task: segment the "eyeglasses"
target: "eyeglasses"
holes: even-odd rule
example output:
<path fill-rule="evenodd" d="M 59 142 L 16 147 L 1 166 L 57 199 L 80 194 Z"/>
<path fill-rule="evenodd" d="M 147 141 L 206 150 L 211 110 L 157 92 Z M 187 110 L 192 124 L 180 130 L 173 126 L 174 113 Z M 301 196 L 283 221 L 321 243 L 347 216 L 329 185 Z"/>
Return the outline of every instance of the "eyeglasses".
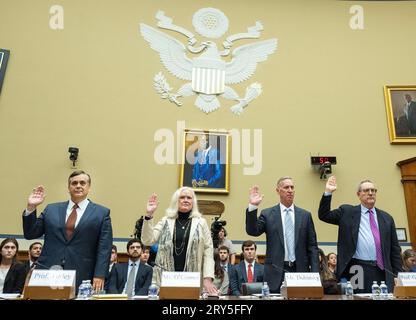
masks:
<path fill-rule="evenodd" d="M 373 188 L 368 188 L 364 189 L 361 189 L 361 192 L 366 193 L 371 193 L 369 192 L 373 193 L 377 193 L 377 189 Z"/>

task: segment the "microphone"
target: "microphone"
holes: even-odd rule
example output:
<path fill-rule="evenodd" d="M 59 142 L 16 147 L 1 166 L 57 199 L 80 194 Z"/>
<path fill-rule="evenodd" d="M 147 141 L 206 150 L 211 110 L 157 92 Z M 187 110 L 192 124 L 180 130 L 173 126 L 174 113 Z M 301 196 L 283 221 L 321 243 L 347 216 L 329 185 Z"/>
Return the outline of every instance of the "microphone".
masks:
<path fill-rule="evenodd" d="M 157 267 L 163 270 L 164 271 L 172 271 L 167 269 L 166 268 L 161 266 L 162 265 L 157 264 L 153 261 L 148 264 L 152 267 Z"/>

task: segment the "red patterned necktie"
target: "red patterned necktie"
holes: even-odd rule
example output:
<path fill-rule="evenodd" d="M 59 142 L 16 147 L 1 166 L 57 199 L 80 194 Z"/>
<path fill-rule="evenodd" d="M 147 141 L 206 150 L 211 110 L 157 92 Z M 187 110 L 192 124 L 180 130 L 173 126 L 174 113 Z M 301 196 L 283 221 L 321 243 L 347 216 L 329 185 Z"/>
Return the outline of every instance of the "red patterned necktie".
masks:
<path fill-rule="evenodd" d="M 381 246 L 381 242 L 379 230 L 375 221 L 374 214 L 372 210 L 368 210 L 369 214 L 370 225 L 371 231 L 372 232 L 375 244 L 376 254 L 376 258 L 377 266 L 382 270 L 384 270 L 384 266 L 382 253 Z"/>
<path fill-rule="evenodd" d="M 248 264 L 248 271 L 247 275 L 248 283 L 252 283 L 253 281 L 253 275 L 252 268 L 252 264 Z"/>
<path fill-rule="evenodd" d="M 77 218 L 77 213 L 76 208 L 77 210 L 78 206 L 76 203 L 73 207 L 72 211 L 67 220 L 66 225 L 66 232 L 68 241 L 70 239 L 71 239 L 72 236 L 74 231 Z"/>

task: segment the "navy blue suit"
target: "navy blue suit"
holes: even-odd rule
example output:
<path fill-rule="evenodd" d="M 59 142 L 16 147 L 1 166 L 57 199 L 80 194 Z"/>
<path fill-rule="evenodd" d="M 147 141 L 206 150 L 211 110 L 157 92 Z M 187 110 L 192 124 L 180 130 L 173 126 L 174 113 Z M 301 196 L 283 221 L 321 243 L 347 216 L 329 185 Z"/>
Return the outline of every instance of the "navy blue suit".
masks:
<path fill-rule="evenodd" d="M 246 269 L 244 261 L 241 261 L 238 265 L 234 265 L 232 269 L 228 269 L 230 278 L 230 283 L 231 295 L 239 296 L 241 293 L 241 287 L 242 283 L 246 283 L 248 282 Z M 259 263 L 255 263 L 254 266 L 253 278 L 253 282 L 263 282 L 264 278 L 264 266 Z"/>
<path fill-rule="evenodd" d="M 280 292 L 280 288 L 283 277 L 285 252 L 284 237 L 280 205 L 262 210 L 260 215 L 257 219 L 257 210 L 250 212 L 246 211 L 246 233 L 252 236 L 258 236 L 265 232 L 267 245 L 264 269 L 265 269 L 265 280 L 268 284 L 272 292 Z M 294 206 L 295 224 L 295 242 L 296 272 L 319 272 L 319 266 L 317 240 L 313 221 L 310 212 L 296 206 Z"/>
<path fill-rule="evenodd" d="M 44 235 L 44 243 L 41 254 L 38 260 L 39 268 L 49 268 L 54 265 L 60 265 L 65 269 L 76 270 L 76 288 L 78 288 L 82 280 L 92 279 L 94 277 L 105 277 L 108 270 L 112 244 L 112 229 L 109 209 L 90 201 L 77 226 L 70 240 L 67 239 L 65 226 L 66 212 L 68 205 L 68 201 L 46 205 L 47 206 L 39 217 L 36 216 L 36 210 L 27 216 L 23 215 L 23 225 L 24 237 L 29 240 L 38 238 Z"/>
<path fill-rule="evenodd" d="M 122 293 L 127 281 L 128 277 L 128 263 L 118 263 L 113 266 L 109 279 L 109 284 L 108 293 L 118 294 Z M 148 289 L 151 284 L 153 272 L 153 268 L 147 265 L 142 262 L 140 262 L 139 268 L 138 268 L 135 281 L 135 295 L 148 295 Z"/>
<path fill-rule="evenodd" d="M 337 253 L 337 276 L 339 280 L 347 270 L 352 258 L 356 251 L 361 220 L 361 205 L 354 206 L 350 205 L 343 205 L 336 209 L 330 210 L 332 196 L 327 196 L 323 195 L 321 199 L 318 213 L 319 219 L 325 222 L 339 226 L 338 232 Z M 388 213 L 376 208 L 384 264 L 385 270 L 386 283 L 391 293 L 394 285 L 394 277 L 398 272 L 402 271 L 402 263 L 400 251 L 400 246 L 397 237 L 394 220 Z"/>

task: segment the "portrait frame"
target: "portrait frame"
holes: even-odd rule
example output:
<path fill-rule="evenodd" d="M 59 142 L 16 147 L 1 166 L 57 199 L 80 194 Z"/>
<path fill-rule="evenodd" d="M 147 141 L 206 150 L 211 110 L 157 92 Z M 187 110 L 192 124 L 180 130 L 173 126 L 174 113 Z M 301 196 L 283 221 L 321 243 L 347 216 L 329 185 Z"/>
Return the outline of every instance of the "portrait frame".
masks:
<path fill-rule="evenodd" d="M 5 49 L 0 49 L 0 94 L 1 92 L 3 83 L 7 66 L 9 57 L 10 55 L 10 51 Z"/>
<path fill-rule="evenodd" d="M 390 143 L 393 144 L 416 144 L 416 85 L 384 85 L 384 93 L 386 109 Z M 411 97 L 409 103 L 407 96 Z"/>
<path fill-rule="evenodd" d="M 187 186 L 190 187 L 197 193 L 215 193 L 228 194 L 230 189 L 230 181 L 229 177 L 230 173 L 230 145 L 231 137 L 229 131 L 195 129 L 185 129 L 183 133 L 182 158 L 180 169 L 179 187 Z"/>
<path fill-rule="evenodd" d="M 397 236 L 399 242 L 407 242 L 407 237 L 406 228 L 396 228 L 396 232 Z"/>

